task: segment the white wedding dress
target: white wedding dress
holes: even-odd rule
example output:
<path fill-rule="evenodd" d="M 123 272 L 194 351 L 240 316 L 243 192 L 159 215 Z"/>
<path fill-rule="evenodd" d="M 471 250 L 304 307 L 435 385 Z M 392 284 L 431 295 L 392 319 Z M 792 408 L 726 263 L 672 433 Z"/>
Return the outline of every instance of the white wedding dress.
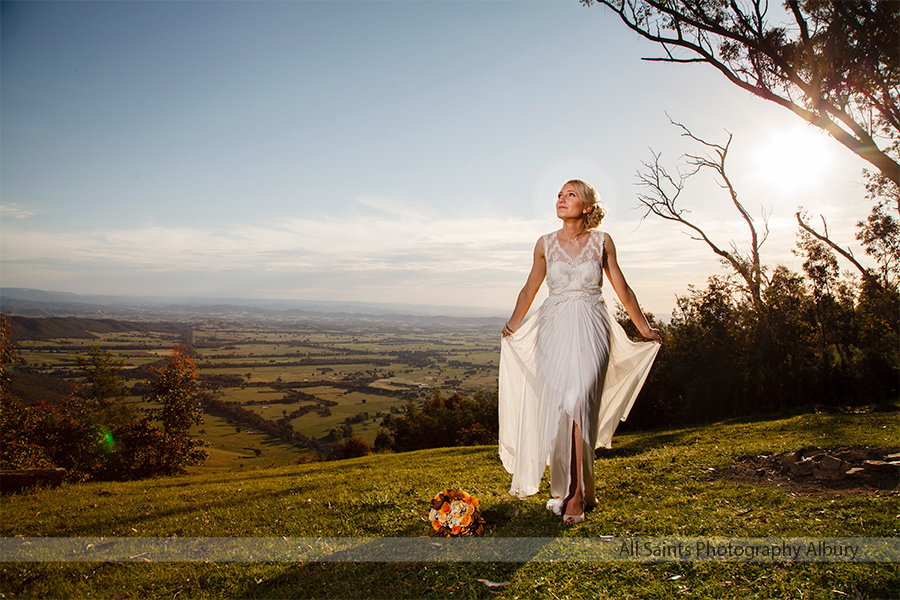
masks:
<path fill-rule="evenodd" d="M 510 493 L 522 498 L 537 493 L 546 465 L 550 465 L 551 505 L 557 512 L 572 483 L 573 424 L 578 423 L 583 436 L 582 489 L 586 506 L 596 505 L 593 465 L 594 448 L 609 447 L 618 423 L 626 418 L 647 376 L 660 346 L 655 342 L 632 342 L 618 323 L 611 319 L 602 296 L 604 232 L 591 229 L 589 240 L 577 257 L 571 257 L 560 247 L 557 231 L 543 236 L 549 296 L 532 317 L 523 323 L 516 332 L 502 339 L 499 379 L 499 452 L 504 468 L 513 475 Z"/>

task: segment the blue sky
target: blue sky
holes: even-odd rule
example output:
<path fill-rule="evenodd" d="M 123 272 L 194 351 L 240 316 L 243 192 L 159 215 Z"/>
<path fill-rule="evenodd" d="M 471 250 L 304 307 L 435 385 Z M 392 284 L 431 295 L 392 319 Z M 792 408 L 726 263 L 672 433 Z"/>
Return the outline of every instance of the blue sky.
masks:
<path fill-rule="evenodd" d="M 368 1 L 364 2 L 3 2 L 0 6 L 0 197 L 0 281 L 2 285 L 81 293 L 369 301 L 479 307 L 502 317 L 511 311 L 538 235 L 558 228 L 552 205 L 561 183 L 577 176 L 595 184 L 611 211 L 603 227 L 615 238 L 626 276 L 647 310 L 667 317 L 677 296 L 722 269 L 710 251 L 668 223 L 639 219 L 634 173 L 654 148 L 672 165 L 685 152 L 697 151 L 670 123 L 667 114 L 715 142 L 733 132 L 732 175 L 752 214 L 769 213 L 770 237 L 763 249 L 766 262 L 796 265 L 794 213 L 799 205 L 828 217 L 830 232 L 851 242 L 854 223 L 868 215 L 858 159 L 784 110 L 740 92 L 710 68 L 645 62 L 658 52 L 600 7 L 585 8 L 574 0 L 460 2 Z M 709 178 L 688 188 L 683 205 L 723 243 L 747 239 L 726 197 Z"/>

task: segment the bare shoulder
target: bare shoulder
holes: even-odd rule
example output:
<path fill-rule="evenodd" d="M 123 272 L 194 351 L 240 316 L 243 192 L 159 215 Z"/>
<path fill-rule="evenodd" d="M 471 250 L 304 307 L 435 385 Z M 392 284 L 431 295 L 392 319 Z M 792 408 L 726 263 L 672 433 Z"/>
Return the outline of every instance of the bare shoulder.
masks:
<path fill-rule="evenodd" d="M 546 236 L 543 235 L 537 239 L 534 250 L 534 255 L 537 257 L 543 257 L 545 253 L 545 240 Z"/>
<path fill-rule="evenodd" d="M 607 252 L 615 252 L 615 245 L 611 236 L 607 232 L 602 232 L 603 238 L 602 237 L 604 249 Z"/>

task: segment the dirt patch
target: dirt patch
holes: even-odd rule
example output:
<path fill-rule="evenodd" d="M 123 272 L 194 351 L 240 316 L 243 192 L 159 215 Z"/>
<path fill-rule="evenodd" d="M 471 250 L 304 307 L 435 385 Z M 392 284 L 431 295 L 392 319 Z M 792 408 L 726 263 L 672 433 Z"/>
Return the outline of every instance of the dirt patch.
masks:
<path fill-rule="evenodd" d="M 729 468 L 709 471 L 709 480 L 721 480 L 777 488 L 793 494 L 824 498 L 836 498 L 866 495 L 900 495 L 900 448 L 866 447 L 834 447 L 830 448 L 805 448 L 793 453 L 751 456 L 737 459 Z M 821 467 L 839 464 L 836 470 L 829 473 Z"/>

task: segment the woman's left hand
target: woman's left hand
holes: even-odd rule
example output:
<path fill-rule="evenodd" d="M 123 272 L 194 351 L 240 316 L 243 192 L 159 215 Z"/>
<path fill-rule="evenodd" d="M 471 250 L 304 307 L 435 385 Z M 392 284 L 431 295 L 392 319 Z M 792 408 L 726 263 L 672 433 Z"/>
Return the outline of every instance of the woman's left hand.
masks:
<path fill-rule="evenodd" d="M 652 328 L 648 333 L 644 335 L 645 338 L 661 343 L 662 341 L 661 335 L 658 329 Z"/>

